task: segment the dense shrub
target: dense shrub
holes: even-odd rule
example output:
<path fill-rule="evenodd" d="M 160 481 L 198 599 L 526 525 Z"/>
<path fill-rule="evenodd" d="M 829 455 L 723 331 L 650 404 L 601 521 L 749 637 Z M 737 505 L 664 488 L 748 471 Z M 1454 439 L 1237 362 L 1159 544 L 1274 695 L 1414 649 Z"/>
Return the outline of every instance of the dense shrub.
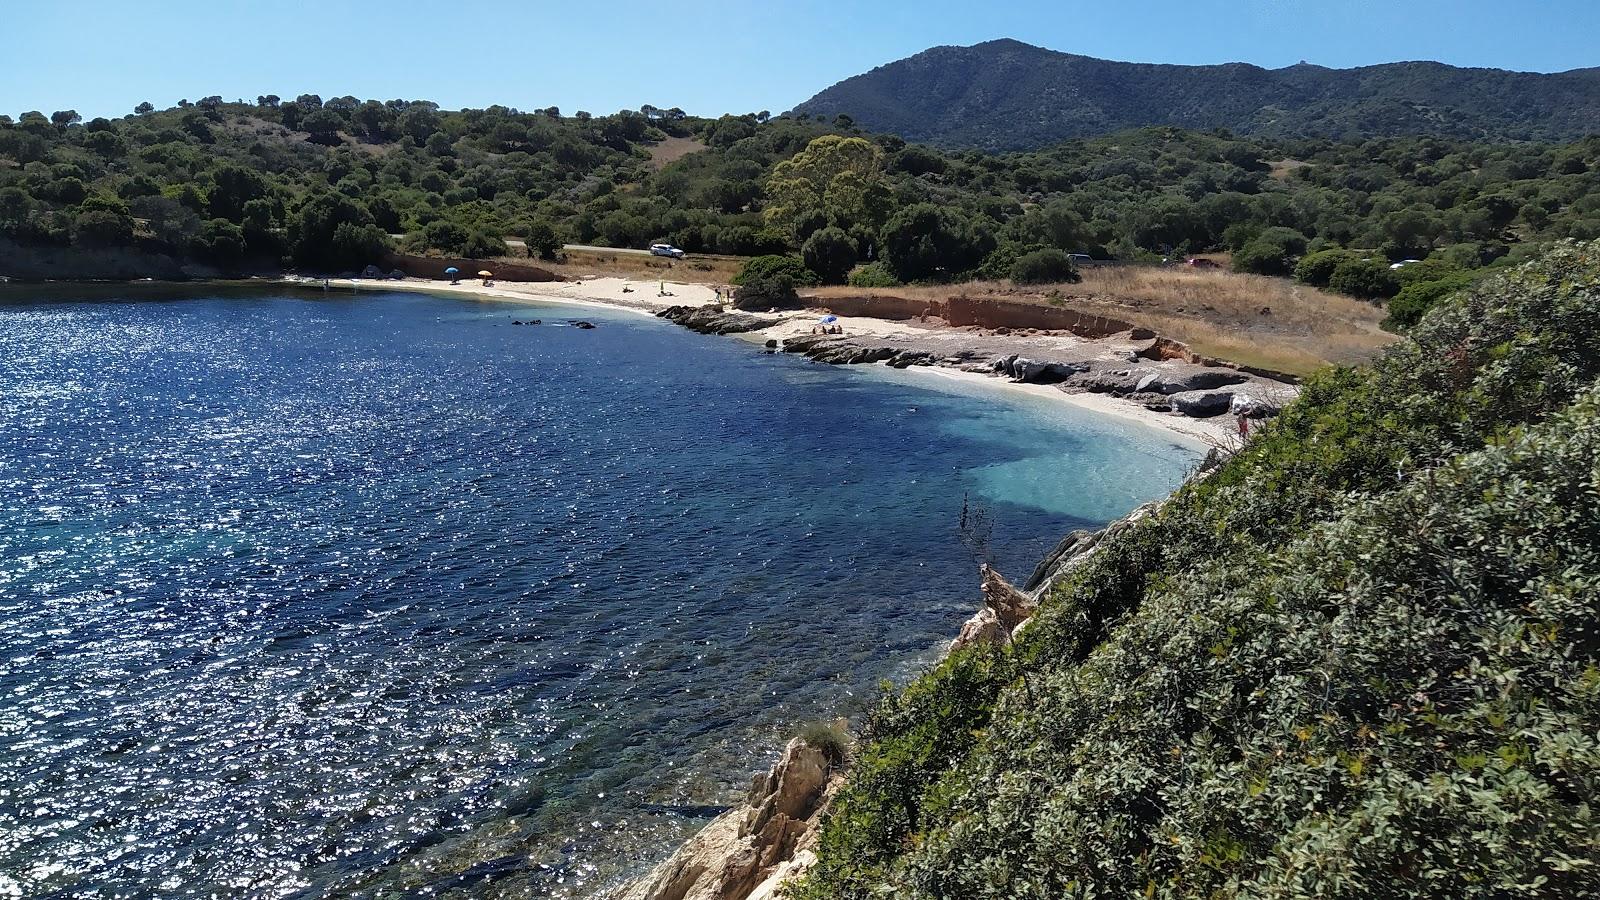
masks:
<path fill-rule="evenodd" d="M 1380 260 L 1352 258 L 1339 263 L 1332 272 L 1327 285 L 1330 290 L 1357 298 L 1373 300 L 1391 297 L 1400 289 L 1399 281 L 1387 262 Z"/>
<path fill-rule="evenodd" d="M 1023 254 L 1017 258 L 1009 273 L 1011 280 L 1019 284 L 1078 283 L 1082 278 L 1071 258 L 1066 252 L 1051 247 Z"/>
<path fill-rule="evenodd" d="M 1233 254 L 1232 266 L 1235 271 L 1254 274 L 1277 276 L 1290 274 L 1294 269 L 1294 258 L 1304 253 L 1307 247 L 1307 238 L 1298 231 L 1281 227 L 1263 229 Z"/>
<path fill-rule="evenodd" d="M 540 219 L 534 221 L 527 229 L 524 240 L 527 252 L 530 257 L 548 260 L 555 260 L 565 244 L 555 228 L 548 220 Z"/>
<path fill-rule="evenodd" d="M 814 232 L 805 242 L 801 251 L 806 268 L 817 274 L 823 284 L 842 284 L 856 263 L 857 255 L 855 244 L 844 230 L 836 227 L 828 227 Z"/>
<path fill-rule="evenodd" d="M 1401 331 L 1415 326 L 1427 311 L 1444 299 L 1471 286 L 1479 277 L 1473 273 L 1457 272 L 1436 280 L 1414 282 L 1401 289 L 1387 304 L 1387 315 L 1381 326 L 1389 331 Z"/>
<path fill-rule="evenodd" d="M 509 252 L 508 248 L 503 239 L 489 230 L 479 228 L 470 233 L 460 245 L 460 254 L 468 258 L 479 259 L 506 256 Z"/>
<path fill-rule="evenodd" d="M 737 308 L 755 310 L 792 308 L 798 305 L 797 286 L 815 286 L 819 280 L 816 274 L 807 268 L 801 260 L 789 256 L 769 255 L 750 259 L 733 279 L 733 283 L 739 287 L 734 297 Z"/>
<path fill-rule="evenodd" d="M 1358 255 L 1346 250 L 1333 249 L 1308 254 L 1299 260 L 1294 271 L 1294 277 L 1299 282 L 1320 288 L 1327 287 L 1335 270 L 1344 262 L 1358 259 Z"/>
<path fill-rule="evenodd" d="M 1592 804 L 1600 779 L 1600 431 L 1600 244 L 1564 247 L 1536 264 L 1489 279 L 1438 309 L 1369 369 L 1327 371 L 1307 382 L 1303 396 L 1212 476 L 1181 489 L 1160 512 L 1105 542 L 1055 588 L 1015 645 L 959 652 L 901 691 L 890 692 L 867 724 L 851 781 L 824 826 L 817 865 L 796 893 L 802 898 L 1303 897 L 1588 897 L 1600 890 Z"/>
<path fill-rule="evenodd" d="M 855 267 L 848 275 L 848 284 L 853 287 L 872 288 L 888 288 L 900 286 L 901 282 L 881 263 L 870 263 Z"/>

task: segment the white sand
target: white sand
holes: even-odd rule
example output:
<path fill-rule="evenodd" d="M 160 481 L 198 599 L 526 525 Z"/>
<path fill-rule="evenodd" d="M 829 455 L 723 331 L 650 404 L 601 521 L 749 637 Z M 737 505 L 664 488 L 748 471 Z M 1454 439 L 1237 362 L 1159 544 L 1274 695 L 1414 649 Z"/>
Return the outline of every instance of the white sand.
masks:
<path fill-rule="evenodd" d="M 665 282 L 666 296 L 661 296 L 662 283 L 613 277 L 592 277 L 570 282 L 497 282 L 490 288 L 475 280 L 463 280 L 459 284 L 423 279 L 390 280 L 334 279 L 330 283 L 336 287 L 360 290 L 425 292 L 488 301 L 527 303 L 557 303 L 607 308 L 651 316 L 670 306 L 703 306 L 718 302 L 714 286 Z M 1236 426 L 1231 416 L 1202 419 L 1151 411 L 1138 404 L 1101 394 L 1069 393 L 1054 386 L 1015 383 L 989 375 L 938 366 L 913 366 L 906 370 L 931 376 L 976 381 L 1164 429 L 1201 449 L 1236 439 Z M 864 317 L 842 316 L 837 319 L 846 336 L 927 337 L 929 328 L 909 321 L 893 321 Z M 780 323 L 762 331 L 736 335 L 753 341 L 782 340 L 811 333 L 819 319 L 815 309 L 782 313 Z M 1058 336 L 1049 340 L 1065 343 L 1088 343 L 1079 337 Z M 950 339 L 959 343 L 961 331 L 949 330 Z M 320 280 L 307 280 L 305 284 L 321 284 Z"/>

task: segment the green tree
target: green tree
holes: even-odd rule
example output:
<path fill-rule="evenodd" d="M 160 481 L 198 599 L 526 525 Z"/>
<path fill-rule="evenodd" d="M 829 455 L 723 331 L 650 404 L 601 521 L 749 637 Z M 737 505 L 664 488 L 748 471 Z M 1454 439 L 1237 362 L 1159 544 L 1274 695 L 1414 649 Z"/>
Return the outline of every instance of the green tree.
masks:
<path fill-rule="evenodd" d="M 996 240 L 986 223 L 958 210 L 924 203 L 912 205 L 899 211 L 884 228 L 882 236 L 884 259 L 895 276 L 902 281 L 945 280 L 978 267 L 996 246 Z"/>
<path fill-rule="evenodd" d="M 817 274 L 824 284 L 841 284 L 857 261 L 857 252 L 855 244 L 844 230 L 836 227 L 828 227 L 814 232 L 806 241 L 802 249 L 802 255 L 806 268 Z"/>
<path fill-rule="evenodd" d="M 95 209 L 84 213 L 76 217 L 73 230 L 75 243 L 90 247 L 111 247 L 127 245 L 133 241 L 134 222 L 129 216 L 104 209 Z"/>
<path fill-rule="evenodd" d="M 348 124 L 336 112 L 326 109 L 319 109 L 302 118 L 299 129 L 308 132 L 308 141 L 329 146 L 335 146 L 343 142 L 338 132 Z"/>
<path fill-rule="evenodd" d="M 832 224 L 846 228 L 856 224 L 877 227 L 889 210 L 890 194 L 885 176 L 882 150 L 870 141 L 860 138 L 825 135 L 810 142 L 805 149 L 776 165 L 766 183 L 767 205 L 763 215 L 767 223 L 796 235 L 800 223 L 815 211 L 824 211 Z"/>
<path fill-rule="evenodd" d="M 1320 288 L 1327 287 L 1334 272 L 1340 264 L 1359 257 L 1348 250 L 1332 249 L 1309 254 L 1303 257 L 1295 267 L 1294 276 L 1297 281 Z"/>
<path fill-rule="evenodd" d="M 738 288 L 735 295 L 735 305 L 741 309 L 752 310 L 795 308 L 799 303 L 796 287 L 818 284 L 818 276 L 806 267 L 801 260 L 791 256 L 769 255 L 753 258 L 746 263 L 732 281 Z"/>
<path fill-rule="evenodd" d="M 531 223 L 525 235 L 525 245 L 529 256 L 546 260 L 555 260 L 564 243 L 556 229 L 547 219 L 538 218 Z"/>
<path fill-rule="evenodd" d="M 290 248 L 296 263 L 314 268 L 331 269 L 346 267 L 360 259 L 365 263 L 376 261 L 372 251 L 387 244 L 387 236 L 377 229 L 368 210 L 356 201 L 337 193 L 327 192 L 313 195 L 304 202 L 290 225 Z M 373 240 L 372 232 L 376 233 L 381 240 Z"/>
<path fill-rule="evenodd" d="M 456 222 L 442 219 L 431 223 L 422 229 L 422 240 L 425 247 L 437 250 L 448 256 L 457 256 L 464 255 L 464 249 L 471 234 L 468 229 Z"/>
<path fill-rule="evenodd" d="M 1335 292 L 1363 299 L 1376 300 L 1394 296 L 1400 289 L 1398 280 L 1385 261 L 1370 259 L 1349 259 L 1339 264 L 1331 274 L 1328 287 Z"/>
<path fill-rule="evenodd" d="M 479 228 L 470 232 L 461 246 L 461 255 L 469 258 L 480 259 L 506 256 L 509 252 L 504 240 L 496 234 L 485 229 Z"/>

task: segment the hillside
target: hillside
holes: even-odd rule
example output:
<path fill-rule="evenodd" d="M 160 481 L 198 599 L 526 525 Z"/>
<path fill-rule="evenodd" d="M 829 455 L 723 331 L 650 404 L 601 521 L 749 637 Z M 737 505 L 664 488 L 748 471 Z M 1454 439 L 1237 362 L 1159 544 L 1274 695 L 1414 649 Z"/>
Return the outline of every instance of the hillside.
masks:
<path fill-rule="evenodd" d="M 1009 39 L 964 47 L 938 47 L 838 83 L 798 106 L 794 113 L 830 118 L 845 113 L 865 128 L 941 146 L 1005 150 L 1039 148 L 1065 139 L 1094 136 L 1140 126 L 1164 125 L 1266 136 L 1353 139 L 1423 134 L 1483 140 L 1570 140 L 1600 132 L 1600 68 L 1545 75 L 1458 67 L 1428 62 L 1406 62 L 1344 70 L 1302 64 L 1274 71 L 1244 64 L 1185 66 L 1117 62 L 1053 51 Z"/>
<path fill-rule="evenodd" d="M 1425 318 L 1413 335 L 1368 368 L 1329 371 L 1309 381 L 1303 396 L 1217 472 L 1180 490 L 1161 511 L 1112 536 L 1060 580 L 1015 640 L 964 648 L 903 690 L 889 692 L 867 724 L 850 781 L 824 825 L 817 866 L 796 895 L 802 898 L 1282 897 L 1593 897 L 1600 888 L 1600 836 L 1591 811 L 1600 772 L 1600 352 L 1600 244 L 1567 244 L 1540 261 L 1494 278 Z"/>

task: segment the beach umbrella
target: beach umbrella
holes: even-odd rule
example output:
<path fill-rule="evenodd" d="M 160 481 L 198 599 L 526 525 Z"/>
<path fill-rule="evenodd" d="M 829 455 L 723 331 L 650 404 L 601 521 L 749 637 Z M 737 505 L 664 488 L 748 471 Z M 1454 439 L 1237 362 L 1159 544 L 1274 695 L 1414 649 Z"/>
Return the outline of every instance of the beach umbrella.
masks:
<path fill-rule="evenodd" d="M 492 277 L 493 273 L 489 271 L 485 270 L 480 270 L 477 274 L 481 277 L 486 277 L 484 278 Z"/>
<path fill-rule="evenodd" d="M 819 320 L 823 324 L 831 324 L 838 321 L 838 316 L 830 314 L 823 317 Z"/>
<path fill-rule="evenodd" d="M 444 270 L 445 274 L 459 274 L 459 269 L 455 267 L 449 267 Z"/>

